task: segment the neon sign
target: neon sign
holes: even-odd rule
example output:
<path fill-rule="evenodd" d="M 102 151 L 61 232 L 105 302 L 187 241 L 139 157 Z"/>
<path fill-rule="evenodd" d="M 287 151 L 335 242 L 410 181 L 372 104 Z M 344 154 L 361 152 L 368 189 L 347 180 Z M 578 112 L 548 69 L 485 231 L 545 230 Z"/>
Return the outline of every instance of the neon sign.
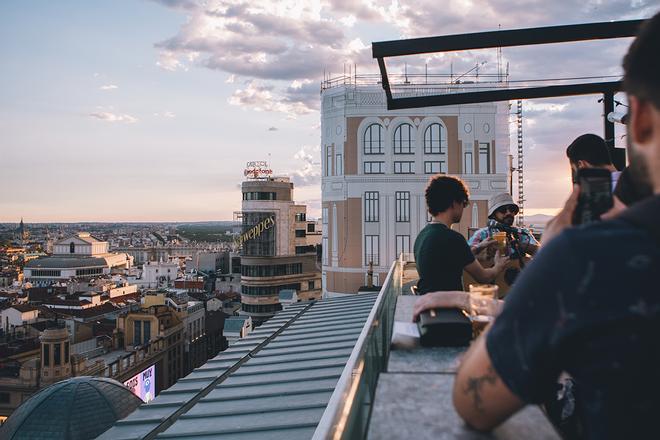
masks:
<path fill-rule="evenodd" d="M 265 161 L 250 161 L 252 162 L 247 162 L 246 167 L 244 170 L 244 176 L 254 179 L 266 178 L 272 175 L 273 171 L 268 167 L 268 163 Z"/>
<path fill-rule="evenodd" d="M 275 224 L 275 216 L 270 216 L 260 222 L 256 225 L 240 235 L 236 240 L 236 244 L 240 247 L 244 242 L 254 238 L 258 237 L 266 230 L 272 228 Z"/>

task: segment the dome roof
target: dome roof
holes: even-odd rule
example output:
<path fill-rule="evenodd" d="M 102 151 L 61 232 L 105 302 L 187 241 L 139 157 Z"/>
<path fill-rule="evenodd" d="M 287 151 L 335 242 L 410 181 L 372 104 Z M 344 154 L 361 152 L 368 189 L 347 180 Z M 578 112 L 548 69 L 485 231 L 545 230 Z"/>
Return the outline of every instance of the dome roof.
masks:
<path fill-rule="evenodd" d="M 78 440 L 95 438 L 111 427 L 116 421 L 125 417 L 135 410 L 143 402 L 120 383 L 112 379 L 86 376 L 68 379 L 54 384 L 36 393 L 17 408 L 0 429 L 0 437 L 7 440 L 30 439 L 67 439 Z"/>

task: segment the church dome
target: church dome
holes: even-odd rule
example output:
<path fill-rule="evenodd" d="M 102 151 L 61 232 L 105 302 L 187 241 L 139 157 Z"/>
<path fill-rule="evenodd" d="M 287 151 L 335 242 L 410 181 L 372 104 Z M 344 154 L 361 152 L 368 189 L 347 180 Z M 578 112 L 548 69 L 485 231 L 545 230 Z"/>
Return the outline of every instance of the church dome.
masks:
<path fill-rule="evenodd" d="M 116 421 L 125 417 L 135 410 L 143 402 L 120 383 L 112 379 L 86 376 L 73 378 L 58 382 L 36 393 L 17 408 L 0 429 L 0 438 L 9 440 L 28 439 L 66 439 L 79 440 L 95 438 L 111 427 Z"/>

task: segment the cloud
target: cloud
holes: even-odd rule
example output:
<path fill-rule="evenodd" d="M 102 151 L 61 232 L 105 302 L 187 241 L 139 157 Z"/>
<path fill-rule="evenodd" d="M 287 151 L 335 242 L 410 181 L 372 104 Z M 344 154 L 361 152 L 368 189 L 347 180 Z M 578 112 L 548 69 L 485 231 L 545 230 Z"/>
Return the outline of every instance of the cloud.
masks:
<path fill-rule="evenodd" d="M 98 112 L 94 112 L 89 114 L 90 117 L 96 119 L 108 122 L 136 123 L 138 119 L 130 115 L 126 114 L 118 114 L 110 112 L 104 111 L 100 111 Z"/>
<path fill-rule="evenodd" d="M 244 88 L 235 90 L 228 100 L 230 104 L 247 108 L 258 111 L 277 112 L 281 112 L 293 117 L 310 113 L 312 110 L 303 102 L 297 99 L 294 93 L 289 96 L 283 96 L 274 91 L 274 87 L 262 84 L 255 80 L 248 82 Z"/>
<path fill-rule="evenodd" d="M 255 109 L 253 97 L 269 93 L 268 102 L 258 106 L 260 110 L 282 112 L 288 114 L 304 114 L 318 109 L 319 84 L 325 68 L 330 69 L 344 63 L 371 62 L 369 46 L 354 38 L 350 42 L 344 31 L 346 25 L 362 17 L 375 17 L 361 8 L 352 7 L 349 2 L 341 3 L 336 8 L 332 3 L 289 1 L 270 1 L 218 0 L 197 3 L 197 7 L 187 10 L 188 18 L 176 35 L 155 44 L 160 53 L 158 65 L 164 69 L 172 71 L 186 69 L 191 65 L 229 73 L 226 83 L 233 84 L 238 76 L 253 80 L 260 80 L 259 84 L 269 90 L 258 89 L 256 81 L 251 88 L 238 87 L 230 99 L 233 104 Z M 197 55 L 193 60 L 189 60 L 191 52 Z"/>
<path fill-rule="evenodd" d="M 166 112 L 160 113 L 154 113 L 154 116 L 158 117 L 171 118 L 175 118 L 176 116 L 173 112 L 167 111 Z"/>
<path fill-rule="evenodd" d="M 320 154 L 320 147 L 304 146 L 293 155 L 293 160 L 297 161 L 299 164 L 298 168 L 287 173 L 292 176 L 292 179 L 295 186 L 316 186 L 320 185 L 321 179 L 321 165 L 319 160 Z"/>
<path fill-rule="evenodd" d="M 108 85 L 104 85 L 100 86 L 100 90 L 112 90 L 120 88 L 117 85 L 113 84 L 106 84 Z"/>
<path fill-rule="evenodd" d="M 198 4 L 193 0 L 150 0 L 170 8 L 176 9 L 191 10 L 197 8 Z"/>
<path fill-rule="evenodd" d="M 188 69 L 179 59 L 176 53 L 169 51 L 162 51 L 159 55 L 159 59 L 156 63 L 156 65 L 167 71 L 188 70 Z"/>

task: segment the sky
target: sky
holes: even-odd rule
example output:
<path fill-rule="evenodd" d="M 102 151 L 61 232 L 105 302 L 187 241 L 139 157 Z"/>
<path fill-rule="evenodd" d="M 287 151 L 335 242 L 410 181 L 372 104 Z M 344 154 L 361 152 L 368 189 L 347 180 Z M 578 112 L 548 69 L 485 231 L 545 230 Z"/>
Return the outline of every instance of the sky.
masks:
<path fill-rule="evenodd" d="M 344 64 L 357 64 L 359 72 L 375 72 L 377 67 L 371 56 L 372 41 L 562 24 L 645 18 L 660 10 L 657 0 L 546 1 L 498 0 L 398 0 L 247 1 L 239 0 L 161 0 L 63 1 L 3 0 L 0 7 L 0 222 L 17 222 L 22 216 L 26 222 L 132 221 L 194 221 L 229 220 L 240 207 L 240 186 L 246 161 L 268 160 L 276 174 L 293 176 L 295 201 L 308 204 L 310 218 L 320 215 L 320 82 L 325 74 L 340 75 Z M 597 96 L 525 101 L 524 109 L 526 213 L 552 213 L 563 204 L 570 188 L 569 170 L 564 154 L 566 145 L 580 133 L 602 133 L 602 108 Z M 620 61 L 631 40 L 623 40 L 503 49 L 503 60 L 509 63 L 510 80 L 621 74 Z M 464 71 L 484 60 L 483 71 L 496 67 L 494 51 L 466 52 L 394 61 L 389 70 L 402 71 L 404 61 L 412 73 L 427 66 L 431 72 Z M 625 144 L 618 129 L 616 145 Z"/>

